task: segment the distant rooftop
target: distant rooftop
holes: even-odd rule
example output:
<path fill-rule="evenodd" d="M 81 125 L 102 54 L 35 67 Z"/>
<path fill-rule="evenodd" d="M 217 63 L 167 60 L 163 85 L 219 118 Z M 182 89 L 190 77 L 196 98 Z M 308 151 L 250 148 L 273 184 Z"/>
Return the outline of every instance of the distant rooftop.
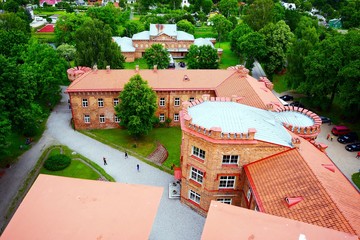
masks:
<path fill-rule="evenodd" d="M 150 36 L 156 36 L 162 33 L 166 34 L 173 37 L 177 36 L 177 25 L 175 24 L 150 24 Z"/>
<path fill-rule="evenodd" d="M 199 47 L 201 46 L 208 45 L 212 47 L 213 49 L 214 47 L 214 46 L 212 42 L 211 43 L 210 38 L 197 38 L 196 40 L 195 38 L 194 45 L 200 46 Z"/>
<path fill-rule="evenodd" d="M 125 37 L 112 37 L 115 42 L 121 47 L 121 51 L 124 52 L 135 52 L 135 48 L 133 47 L 133 43 L 131 38 Z"/>

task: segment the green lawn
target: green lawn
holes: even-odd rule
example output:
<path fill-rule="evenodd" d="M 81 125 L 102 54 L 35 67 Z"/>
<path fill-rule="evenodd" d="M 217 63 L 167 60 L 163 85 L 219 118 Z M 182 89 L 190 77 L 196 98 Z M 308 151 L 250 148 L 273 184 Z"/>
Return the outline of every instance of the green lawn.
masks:
<path fill-rule="evenodd" d="M 71 177 L 76 178 L 96 180 L 100 178 L 100 176 L 93 168 L 94 168 L 98 171 L 110 181 L 114 181 L 114 179 L 110 176 L 99 166 L 93 162 L 78 153 L 74 154 L 73 151 L 65 146 L 53 146 L 49 152 L 48 157 L 58 154 L 62 153 L 72 158 L 72 162 L 68 167 L 63 170 L 59 171 L 50 171 L 41 166 L 40 173 L 45 174 L 60 176 Z M 91 164 L 92 168 L 85 164 L 84 162 Z"/>
<path fill-rule="evenodd" d="M 223 53 L 222 55 L 220 64 L 219 68 L 221 69 L 225 69 L 231 66 L 235 66 L 239 64 L 239 57 L 234 53 L 230 50 L 230 42 L 222 42 L 220 43 L 216 43 L 215 46 L 217 48 L 221 48 L 223 49 Z"/>
<path fill-rule="evenodd" d="M 139 68 L 142 69 L 148 69 L 147 63 L 146 63 L 145 59 L 141 58 L 139 59 L 137 59 L 133 62 L 125 62 L 124 64 L 124 68 L 127 69 L 135 69 L 136 65 L 139 65 Z"/>
<path fill-rule="evenodd" d="M 359 189 L 360 189 L 360 173 L 358 172 L 359 173 L 354 173 L 352 176 L 352 180 Z"/>
<path fill-rule="evenodd" d="M 41 174 L 45 174 L 52 175 L 69 177 L 76 178 L 87 179 L 96 180 L 100 178 L 100 175 L 97 173 L 91 168 L 85 164 L 78 160 L 72 160 L 71 165 L 64 169 L 65 170 L 57 171 L 50 171 L 43 168 L 40 171 Z"/>
<path fill-rule="evenodd" d="M 45 11 L 41 8 L 36 8 L 38 9 L 34 9 L 34 14 L 41 16 L 45 16 L 49 17 L 56 14 L 59 15 L 65 15 L 66 13 L 66 11 L 65 10 L 49 11 Z"/>
<path fill-rule="evenodd" d="M 194 37 L 197 38 L 216 38 L 217 36 L 217 34 L 213 32 L 212 27 L 210 26 L 200 26 L 202 27 L 197 27 L 195 28 Z"/>
<path fill-rule="evenodd" d="M 50 43 L 54 43 L 55 41 L 55 34 L 53 33 L 45 33 L 35 32 L 31 34 L 33 35 L 32 36 L 36 38 L 41 42 Z"/>
<path fill-rule="evenodd" d="M 286 74 L 282 75 L 273 74 L 275 75 L 273 75 L 273 79 L 272 81 L 274 85 L 274 89 L 277 93 L 281 93 L 288 90 L 288 88 L 285 80 Z"/>
<path fill-rule="evenodd" d="M 178 166 L 180 165 L 180 155 L 181 133 L 181 129 L 178 127 L 174 127 L 170 128 L 156 128 L 151 131 L 148 135 L 143 137 L 139 139 L 135 139 L 130 136 L 126 130 L 122 129 L 116 129 L 94 130 L 84 131 L 85 134 L 89 133 L 91 136 L 100 141 L 113 146 L 120 147 L 120 149 L 128 149 L 129 153 L 134 152 L 142 157 L 146 157 L 156 149 L 156 145 L 157 141 L 164 145 L 167 150 L 169 154 L 168 159 L 164 162 L 163 166 L 170 168 L 174 164 Z"/>

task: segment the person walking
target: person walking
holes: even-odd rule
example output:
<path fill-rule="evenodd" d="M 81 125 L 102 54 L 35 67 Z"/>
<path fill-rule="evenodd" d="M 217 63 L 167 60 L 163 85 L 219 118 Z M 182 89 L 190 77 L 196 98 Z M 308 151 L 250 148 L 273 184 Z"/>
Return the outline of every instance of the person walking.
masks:
<path fill-rule="evenodd" d="M 138 163 L 137 165 L 137 171 L 139 172 L 140 171 L 140 167 Z"/>
<path fill-rule="evenodd" d="M 104 166 L 105 165 L 107 165 L 107 162 L 105 157 L 103 157 Z"/>
<path fill-rule="evenodd" d="M 329 140 L 330 136 L 330 133 L 328 134 L 326 139 Z"/>
<path fill-rule="evenodd" d="M 356 156 L 357 160 L 358 159 L 360 158 L 360 152 L 358 152 Z"/>
<path fill-rule="evenodd" d="M 125 158 L 128 158 L 128 154 L 125 150 Z"/>
<path fill-rule="evenodd" d="M 333 136 L 332 137 L 331 135 L 330 140 L 333 141 Z"/>

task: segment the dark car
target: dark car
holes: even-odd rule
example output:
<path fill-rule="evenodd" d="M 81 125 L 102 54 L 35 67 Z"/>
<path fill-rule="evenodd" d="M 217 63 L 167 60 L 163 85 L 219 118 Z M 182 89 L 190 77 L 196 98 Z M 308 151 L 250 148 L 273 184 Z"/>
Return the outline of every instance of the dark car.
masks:
<path fill-rule="evenodd" d="M 183 68 L 187 65 L 183 62 L 180 62 L 179 65 L 182 69 Z"/>
<path fill-rule="evenodd" d="M 175 67 L 175 63 L 169 63 L 168 68 L 169 69 L 174 69 Z"/>
<path fill-rule="evenodd" d="M 322 121 L 322 123 L 331 123 L 331 119 L 327 117 L 323 116 L 320 116 L 320 118 Z"/>
<path fill-rule="evenodd" d="M 345 149 L 348 151 L 352 151 L 350 152 L 356 151 L 360 151 L 360 143 L 352 143 L 354 144 L 349 144 L 345 146 Z"/>
<path fill-rule="evenodd" d="M 305 106 L 299 102 L 295 101 L 295 102 L 290 103 L 290 106 L 294 106 L 302 108 L 305 108 Z"/>
<path fill-rule="evenodd" d="M 343 135 L 337 138 L 337 141 L 344 144 L 346 143 L 350 143 L 354 142 L 358 140 L 358 135 L 354 132 L 350 132 L 350 133 Z"/>
<path fill-rule="evenodd" d="M 294 99 L 293 96 L 288 95 L 284 95 L 279 98 L 285 101 L 292 101 Z"/>

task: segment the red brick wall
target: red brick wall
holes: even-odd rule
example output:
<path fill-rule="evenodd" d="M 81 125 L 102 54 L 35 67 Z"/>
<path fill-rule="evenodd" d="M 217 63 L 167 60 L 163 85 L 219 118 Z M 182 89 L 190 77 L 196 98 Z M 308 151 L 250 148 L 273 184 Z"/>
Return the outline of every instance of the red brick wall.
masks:
<path fill-rule="evenodd" d="M 182 178 L 181 201 L 193 208 L 201 214 L 206 215 L 210 205 L 211 200 L 216 200 L 219 198 L 232 198 L 232 205 L 241 206 L 243 197 L 244 183 L 245 180 L 242 166 L 260 159 L 283 151 L 288 148 L 282 146 L 258 141 L 257 143 L 251 144 L 220 144 L 212 143 L 184 131 L 183 134 L 181 149 L 182 164 Z M 235 188 L 231 189 L 219 189 L 220 176 L 235 176 Z M 198 169 L 206 173 L 202 185 L 190 179 L 191 167 Z M 222 159 L 223 155 L 239 155 L 240 159 L 237 165 L 222 165 Z M 192 155 L 192 146 L 198 147 L 206 152 L 205 162 Z M 200 205 L 195 203 L 189 199 L 189 191 L 190 189 L 201 195 Z"/>
<path fill-rule="evenodd" d="M 72 109 L 72 113 L 75 126 L 75 129 L 79 130 L 84 129 L 95 129 L 118 128 L 119 124 L 114 121 L 115 109 L 114 111 L 113 99 L 119 97 L 119 92 L 91 92 L 87 93 L 70 93 L 70 102 Z M 196 99 L 200 98 L 204 94 L 210 94 L 211 96 L 215 96 L 214 91 L 162 91 L 156 93 L 158 97 L 157 100 L 158 108 L 155 113 L 158 118 L 161 113 L 165 114 L 165 118 L 169 118 L 173 119 L 175 113 L 179 113 L 181 109 L 181 103 L 184 101 L 188 101 L 190 97 L 194 97 Z M 160 108 L 159 103 L 160 97 L 165 97 L 165 106 Z M 88 100 L 89 107 L 82 107 L 82 99 L 87 98 Z M 181 100 L 179 106 L 174 106 L 174 101 L 175 97 L 179 97 Z M 104 99 L 104 107 L 98 107 L 98 99 L 100 98 Z M 90 123 L 84 123 L 84 114 L 90 115 Z M 105 114 L 105 123 L 100 123 L 99 118 L 101 114 Z M 170 126 L 179 126 L 181 122 L 176 122 L 173 120 Z"/>

